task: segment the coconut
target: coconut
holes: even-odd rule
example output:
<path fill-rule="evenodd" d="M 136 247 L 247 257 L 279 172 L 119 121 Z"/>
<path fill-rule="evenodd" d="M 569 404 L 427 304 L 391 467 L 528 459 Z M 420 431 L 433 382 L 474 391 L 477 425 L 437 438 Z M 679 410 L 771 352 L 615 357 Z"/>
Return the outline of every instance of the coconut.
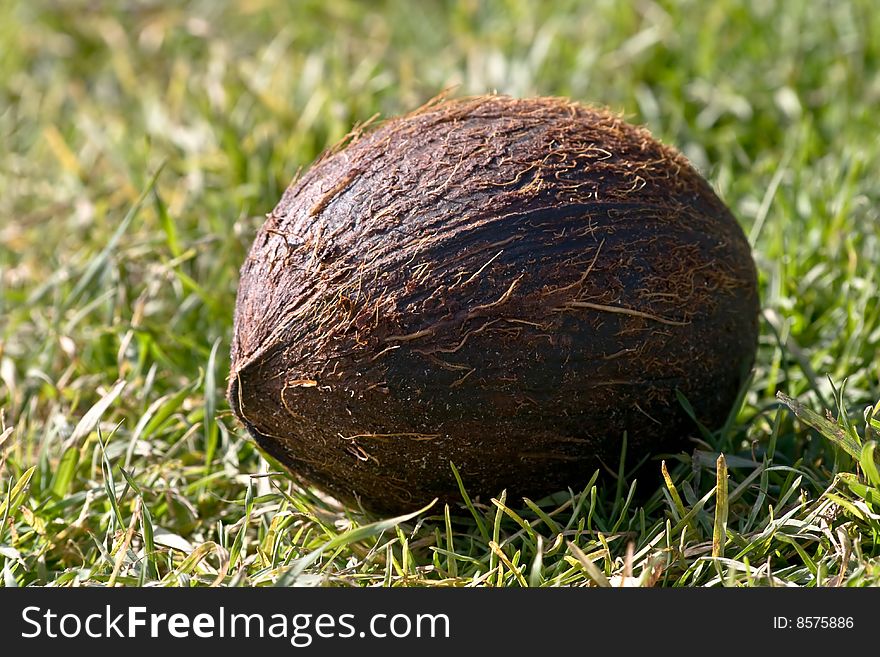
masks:
<path fill-rule="evenodd" d="M 257 235 L 242 270 L 236 308 L 229 395 L 230 406 L 260 446 L 303 483 L 382 514 L 410 510 L 434 499 L 456 501 L 460 494 L 451 464 L 457 467 L 468 493 L 486 500 L 506 488 L 509 498 L 538 497 L 585 484 L 596 469 L 617 469 L 625 435 L 629 463 L 686 448 L 695 428 L 678 395 L 686 397 L 696 417 L 709 428 L 722 425 L 754 360 L 758 328 L 757 276 L 747 240 L 731 213 L 680 153 L 614 114 L 558 98 L 517 99 L 491 96 L 437 102 L 370 130 L 360 130 L 323 157 L 289 187 Z"/>

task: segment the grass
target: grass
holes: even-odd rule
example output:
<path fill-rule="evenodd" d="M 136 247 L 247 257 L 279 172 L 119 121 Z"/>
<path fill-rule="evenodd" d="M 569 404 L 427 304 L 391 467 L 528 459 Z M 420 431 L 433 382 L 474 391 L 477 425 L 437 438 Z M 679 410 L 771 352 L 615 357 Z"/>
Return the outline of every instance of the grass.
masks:
<path fill-rule="evenodd" d="M 880 146 L 875 119 L 880 93 L 880 17 L 871 2 L 578 2 L 272 3 L 262 0 L 172 4 L 50 1 L 0 3 L 0 457 L 0 568 L 5 586 L 143 585 L 528 586 L 859 586 L 880 584 L 880 479 L 874 454 L 880 430 Z M 301 490 L 262 457 L 231 415 L 223 398 L 237 271 L 256 230 L 293 175 L 360 120 L 407 111 L 451 85 L 457 93 L 557 94 L 612 106 L 683 150 L 708 177 L 742 223 L 754 246 L 763 301 L 762 332 L 754 376 L 722 430 L 695 435 L 692 449 L 656 463 L 657 481 L 602 481 L 585 475 L 582 487 L 542 500 L 496 499 L 381 520 L 340 508 L 314 491 Z"/>

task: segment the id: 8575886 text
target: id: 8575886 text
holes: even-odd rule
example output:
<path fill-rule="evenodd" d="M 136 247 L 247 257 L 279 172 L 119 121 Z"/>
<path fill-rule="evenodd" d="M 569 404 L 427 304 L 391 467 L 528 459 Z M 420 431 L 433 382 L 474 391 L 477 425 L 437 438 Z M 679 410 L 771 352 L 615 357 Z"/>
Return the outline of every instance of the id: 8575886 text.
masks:
<path fill-rule="evenodd" d="M 852 616 L 798 616 L 794 617 L 780 616 L 773 616 L 773 629 L 794 629 L 801 630 L 818 629 L 822 630 L 851 629 L 854 627 L 854 620 Z"/>

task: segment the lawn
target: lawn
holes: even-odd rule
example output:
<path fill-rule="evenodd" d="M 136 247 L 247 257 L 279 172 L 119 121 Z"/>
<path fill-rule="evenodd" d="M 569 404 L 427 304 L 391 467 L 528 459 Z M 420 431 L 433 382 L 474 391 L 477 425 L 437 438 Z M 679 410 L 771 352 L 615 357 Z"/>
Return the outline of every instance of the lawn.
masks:
<path fill-rule="evenodd" d="M 271 2 L 267 0 L 177 2 L 0 2 L 0 566 L 4 586 L 150 585 L 509 586 L 880 586 L 880 476 L 874 451 L 880 431 L 880 173 L 880 15 L 872 2 L 658 1 Z M 394 519 L 370 517 L 293 484 L 277 463 L 267 461 L 233 417 L 224 398 L 238 269 L 259 226 L 294 175 L 361 121 L 408 112 L 445 89 L 454 96 L 495 91 L 517 96 L 560 95 L 613 108 L 684 152 L 734 211 L 754 248 L 763 307 L 757 362 L 739 406 L 719 431 L 694 431 L 691 449 L 652 462 L 656 479 L 585 477 L 581 487 L 527 504 L 498 492 L 498 497 Z"/>

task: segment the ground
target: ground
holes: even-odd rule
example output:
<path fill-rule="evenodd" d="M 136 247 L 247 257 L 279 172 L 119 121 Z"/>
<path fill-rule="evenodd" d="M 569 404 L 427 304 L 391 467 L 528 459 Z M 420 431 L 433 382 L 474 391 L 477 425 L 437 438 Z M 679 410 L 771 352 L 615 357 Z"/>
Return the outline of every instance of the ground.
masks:
<path fill-rule="evenodd" d="M 115 3 L 82 1 L 0 3 L 0 467 L 0 568 L 5 586 L 135 585 L 526 586 L 578 585 L 729 586 L 880 585 L 880 483 L 873 441 L 880 429 L 880 307 L 880 156 L 876 112 L 880 99 L 880 16 L 871 2 L 693 1 L 588 2 L 268 2 Z M 238 269 L 257 228 L 294 175 L 360 121 L 409 111 L 446 88 L 454 95 L 489 92 L 560 95 L 613 108 L 684 152 L 730 206 L 754 246 L 763 306 L 757 363 L 741 403 L 719 432 L 694 432 L 693 449 L 665 457 L 666 477 L 642 481 L 585 479 L 582 487 L 530 505 L 506 497 L 389 520 L 365 516 L 296 486 L 258 451 L 228 410 L 224 395 Z"/>

